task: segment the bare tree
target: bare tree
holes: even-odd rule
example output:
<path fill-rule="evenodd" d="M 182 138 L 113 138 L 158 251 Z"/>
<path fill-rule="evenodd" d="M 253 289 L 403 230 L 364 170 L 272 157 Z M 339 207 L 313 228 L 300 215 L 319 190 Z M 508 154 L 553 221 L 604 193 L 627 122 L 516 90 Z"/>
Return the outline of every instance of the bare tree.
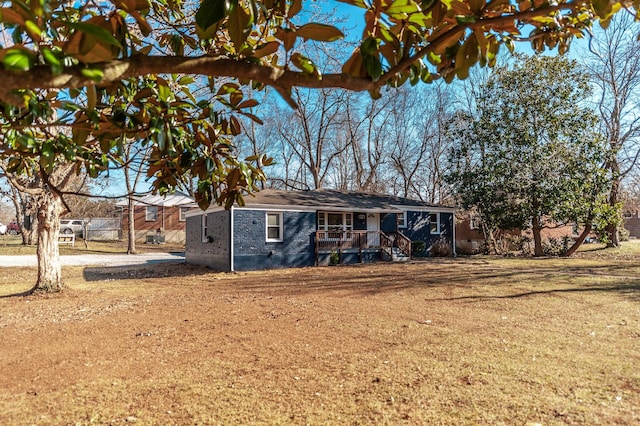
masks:
<path fill-rule="evenodd" d="M 601 118 L 601 131 L 606 137 L 610 153 L 606 165 L 612 176 L 612 182 L 609 194 L 609 203 L 613 208 L 621 202 L 622 182 L 637 165 L 640 152 L 640 42 L 637 37 L 637 29 L 634 25 L 633 17 L 623 12 L 614 18 L 609 27 L 590 40 L 589 49 L 592 54 L 588 63 L 594 83 L 599 91 L 598 108 Z M 611 223 L 606 227 L 610 246 L 619 246 L 619 220 Z"/>
<path fill-rule="evenodd" d="M 383 98 L 376 100 L 369 99 L 360 109 L 356 102 L 349 102 L 346 112 L 346 120 L 344 131 L 350 146 L 350 153 L 345 169 L 342 174 L 346 180 L 351 181 L 350 189 L 361 191 L 378 192 L 385 192 L 387 188 L 385 180 L 385 170 L 392 148 L 389 137 L 389 133 L 392 126 L 393 113 L 392 108 L 394 100 L 398 93 L 395 89 L 384 93 Z"/>
<path fill-rule="evenodd" d="M 433 203 L 447 201 L 451 196 L 450 190 L 444 180 L 444 171 L 451 141 L 446 136 L 444 130 L 452 115 L 454 100 L 448 89 L 442 85 L 435 85 L 415 93 L 406 92 L 396 98 L 396 103 L 393 108 L 393 128 L 392 135 L 394 148 L 391 159 L 397 177 L 396 182 L 397 192 L 406 197 L 413 197 Z"/>
<path fill-rule="evenodd" d="M 344 120 L 343 111 L 348 97 L 345 91 L 331 89 L 314 92 L 298 90 L 294 91 L 295 96 L 299 101 L 300 108 L 293 110 L 278 107 L 278 119 L 274 122 L 279 142 L 287 146 L 295 160 L 289 165 L 299 165 L 299 171 L 293 173 L 289 169 L 284 173 L 288 176 L 295 175 L 295 180 L 317 189 L 324 187 L 327 176 L 331 169 L 333 164 L 343 151 L 349 148 L 348 143 L 340 145 L 335 143 L 339 129 L 343 126 Z"/>

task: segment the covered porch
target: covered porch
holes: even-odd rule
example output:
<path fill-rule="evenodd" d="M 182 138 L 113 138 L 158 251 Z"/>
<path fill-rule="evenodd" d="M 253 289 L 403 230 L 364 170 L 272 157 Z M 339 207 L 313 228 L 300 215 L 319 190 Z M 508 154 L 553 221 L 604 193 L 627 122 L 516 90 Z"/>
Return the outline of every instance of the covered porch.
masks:
<path fill-rule="evenodd" d="M 381 259 L 392 261 L 400 258 L 407 259 L 411 259 L 411 240 L 398 231 L 392 232 L 384 232 L 380 230 L 364 230 L 360 231 L 356 230 L 320 230 L 315 232 L 315 245 L 316 265 L 320 264 L 320 255 L 330 253 L 336 253 L 338 258 L 336 263 L 343 263 L 343 257 L 348 254 L 350 255 L 357 254 L 359 263 L 364 262 L 366 253 L 375 253 L 380 255 Z"/>

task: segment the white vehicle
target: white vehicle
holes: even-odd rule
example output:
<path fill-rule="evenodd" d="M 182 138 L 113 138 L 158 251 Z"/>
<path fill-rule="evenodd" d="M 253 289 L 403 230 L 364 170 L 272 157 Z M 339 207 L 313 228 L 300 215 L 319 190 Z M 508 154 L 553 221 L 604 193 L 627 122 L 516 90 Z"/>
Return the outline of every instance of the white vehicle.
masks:
<path fill-rule="evenodd" d="M 5 225 L 1 223 L 0 224 L 0 235 L 5 235 L 7 231 L 7 225 Z"/>
<path fill-rule="evenodd" d="M 84 221 L 76 219 L 62 219 L 60 222 L 60 233 L 69 235 L 70 234 L 74 234 L 80 236 L 83 234 L 84 228 Z"/>

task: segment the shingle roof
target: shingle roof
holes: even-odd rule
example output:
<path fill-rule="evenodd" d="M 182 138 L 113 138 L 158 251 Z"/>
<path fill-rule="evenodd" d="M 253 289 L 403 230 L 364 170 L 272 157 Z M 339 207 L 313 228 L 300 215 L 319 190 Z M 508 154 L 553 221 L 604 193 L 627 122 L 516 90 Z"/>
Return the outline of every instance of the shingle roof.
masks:
<path fill-rule="evenodd" d="M 194 199 L 184 193 L 176 192 L 175 193 L 166 195 L 167 196 L 150 194 L 140 197 L 136 197 L 134 204 L 137 205 L 150 205 L 170 207 L 173 206 L 196 206 Z M 127 199 L 116 203 L 116 205 L 125 206 L 128 204 Z"/>
<path fill-rule="evenodd" d="M 245 196 L 245 202 L 247 207 L 262 205 L 294 206 L 324 209 L 336 208 L 341 209 L 398 211 L 399 206 L 414 207 L 423 209 L 434 208 L 451 208 L 443 205 L 427 203 L 417 200 L 389 195 L 351 191 L 328 190 L 290 191 L 267 189 L 250 196 Z"/>

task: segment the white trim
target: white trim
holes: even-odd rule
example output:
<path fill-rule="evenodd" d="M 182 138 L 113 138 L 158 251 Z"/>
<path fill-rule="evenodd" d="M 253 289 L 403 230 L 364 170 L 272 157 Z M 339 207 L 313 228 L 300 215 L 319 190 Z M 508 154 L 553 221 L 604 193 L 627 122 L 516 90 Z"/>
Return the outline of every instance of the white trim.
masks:
<path fill-rule="evenodd" d="M 441 223 L 441 212 L 431 212 L 429 216 L 430 220 L 429 223 L 430 231 L 430 235 L 440 235 L 442 234 Z M 431 215 L 434 215 L 434 213 L 437 217 L 437 229 L 434 233 L 431 229 L 432 222 L 431 221 Z"/>
<path fill-rule="evenodd" d="M 186 215 L 190 208 L 191 207 L 179 206 L 178 205 L 179 213 L 179 222 L 185 222 L 186 220 Z"/>
<path fill-rule="evenodd" d="M 201 240 L 204 244 L 208 242 L 208 237 L 207 233 L 208 229 L 208 216 L 207 214 L 203 214 L 201 218 Z M 206 225 L 205 227 L 205 223 L 206 221 Z"/>
<path fill-rule="evenodd" d="M 284 223 L 283 225 L 284 217 L 282 211 L 265 211 L 265 242 L 274 242 L 276 243 L 283 242 L 284 238 L 283 231 L 284 233 Z M 278 230 L 279 238 L 269 238 L 269 228 L 275 228 L 275 226 L 269 226 L 268 220 L 270 215 L 277 215 L 278 219 Z"/>
<path fill-rule="evenodd" d="M 402 211 L 428 212 L 433 213 L 455 213 L 455 208 L 451 207 L 423 207 L 419 206 L 401 205 L 392 205 L 393 208 L 396 208 Z"/>
<path fill-rule="evenodd" d="M 341 231 L 352 231 L 354 224 L 354 216 L 352 211 L 335 211 L 323 210 L 321 211 L 317 211 L 316 218 L 316 230 L 321 231 L 332 231 L 329 229 L 329 225 L 328 214 L 342 214 L 342 224 Z M 324 215 L 324 228 L 320 229 L 319 222 L 320 215 Z M 350 216 L 351 220 L 350 228 L 348 228 L 347 222 L 347 218 L 348 214 Z"/>
<path fill-rule="evenodd" d="M 156 205 L 147 205 L 145 208 L 145 222 L 156 222 L 158 219 L 158 206 Z M 155 216 L 153 219 L 149 219 L 149 209 L 155 209 Z"/>
<path fill-rule="evenodd" d="M 230 272 L 234 272 L 234 237 L 234 206 L 230 206 L 232 207 L 229 209 L 230 219 Z"/>
<path fill-rule="evenodd" d="M 397 228 L 402 229 L 407 229 L 408 227 L 408 222 L 407 224 L 408 219 L 407 215 L 407 211 L 403 211 L 402 213 L 397 213 L 397 215 L 402 215 L 403 219 L 403 224 L 402 226 L 398 225 L 397 226 Z M 396 219 L 396 224 L 397 224 L 397 220 Z"/>

